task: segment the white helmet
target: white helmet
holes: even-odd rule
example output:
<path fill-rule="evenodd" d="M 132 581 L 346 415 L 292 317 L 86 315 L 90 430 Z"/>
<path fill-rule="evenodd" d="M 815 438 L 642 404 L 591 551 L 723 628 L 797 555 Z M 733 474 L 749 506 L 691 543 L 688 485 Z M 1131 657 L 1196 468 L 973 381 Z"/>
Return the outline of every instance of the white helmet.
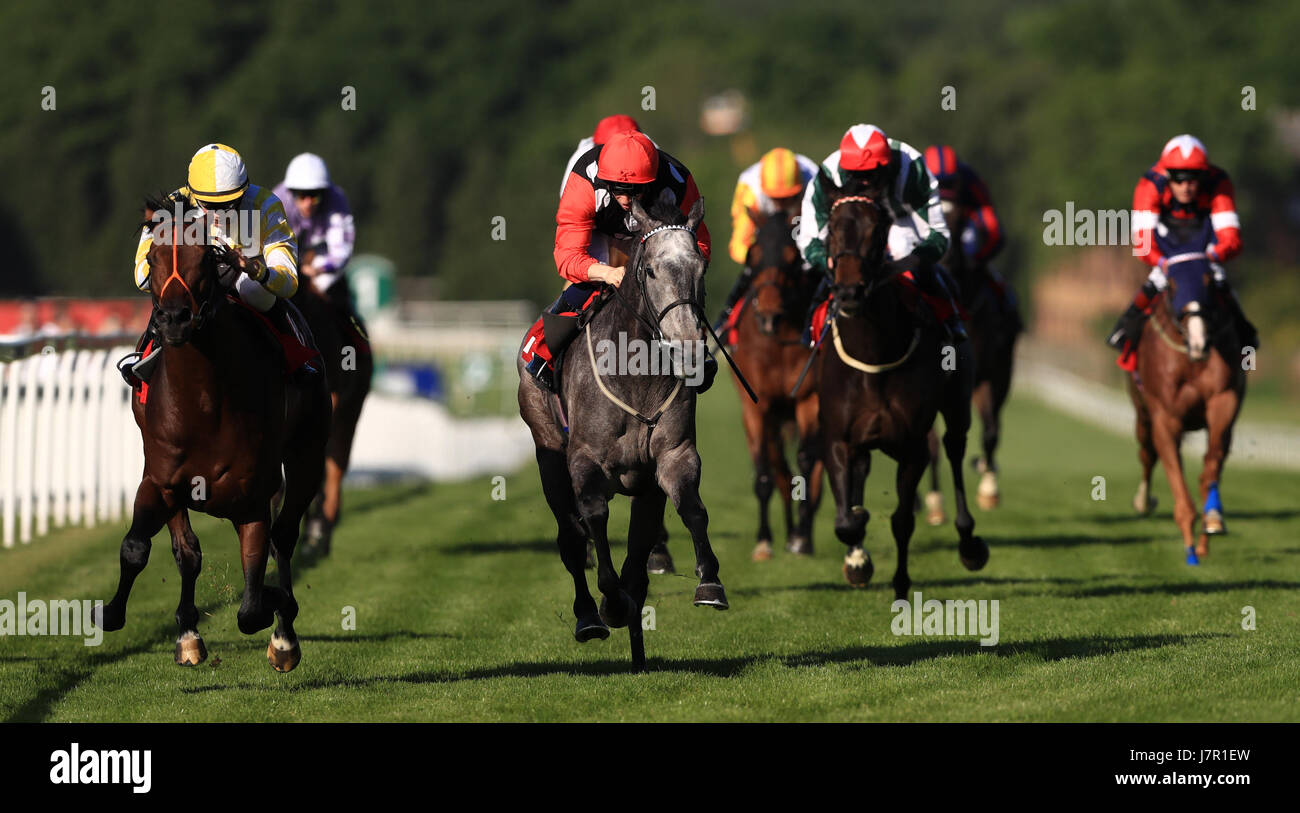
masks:
<path fill-rule="evenodd" d="M 323 160 L 317 155 L 310 153 L 303 153 L 293 158 L 287 168 L 284 183 L 285 187 L 290 190 L 317 190 L 330 188 L 331 184 L 327 168 Z"/>

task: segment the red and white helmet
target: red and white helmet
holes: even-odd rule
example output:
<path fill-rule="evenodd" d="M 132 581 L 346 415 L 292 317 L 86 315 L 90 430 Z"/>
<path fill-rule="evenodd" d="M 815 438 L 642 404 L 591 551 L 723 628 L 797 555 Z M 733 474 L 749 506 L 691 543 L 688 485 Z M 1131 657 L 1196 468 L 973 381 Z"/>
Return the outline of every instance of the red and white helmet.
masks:
<path fill-rule="evenodd" d="M 602 148 L 598 160 L 597 175 L 599 179 L 618 184 L 647 184 L 654 181 L 658 173 L 659 151 L 644 133 L 626 131 L 612 136 Z"/>
<path fill-rule="evenodd" d="M 891 150 L 885 133 L 876 126 L 867 124 L 858 124 L 851 127 L 844 135 L 840 144 L 840 168 L 849 171 L 869 170 L 888 165 L 891 160 Z"/>
<path fill-rule="evenodd" d="M 1169 140 L 1162 150 L 1161 164 L 1165 169 L 1182 170 L 1196 170 L 1203 171 L 1209 169 L 1208 151 L 1200 140 L 1189 134 L 1181 134 Z"/>

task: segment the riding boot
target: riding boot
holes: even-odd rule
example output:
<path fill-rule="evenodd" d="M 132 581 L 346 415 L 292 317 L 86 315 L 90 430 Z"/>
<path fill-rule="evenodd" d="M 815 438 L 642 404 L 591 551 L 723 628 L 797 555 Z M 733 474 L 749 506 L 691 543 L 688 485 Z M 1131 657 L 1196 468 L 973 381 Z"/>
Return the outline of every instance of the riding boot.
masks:
<path fill-rule="evenodd" d="M 932 264 L 923 270 L 919 268 L 913 270 L 913 276 L 925 291 L 933 296 L 946 299 L 949 305 L 949 313 L 942 324 L 951 343 L 955 345 L 968 341 L 968 337 L 961 319 L 956 300 L 952 293 L 955 286 L 946 284 L 944 278 L 946 274 L 939 265 Z"/>
<path fill-rule="evenodd" d="M 829 276 L 822 276 L 812 296 L 812 300 L 806 315 L 801 340 L 804 346 L 811 347 L 815 338 L 811 336 L 811 328 L 814 315 L 818 309 L 830 296 L 832 285 Z"/>
<path fill-rule="evenodd" d="M 706 349 L 704 353 L 702 377 L 701 383 L 693 387 L 698 394 L 702 394 L 710 389 L 713 384 L 719 368 L 716 358 Z"/>
<path fill-rule="evenodd" d="M 1134 300 L 1120 317 L 1107 340 L 1107 344 L 1114 349 L 1122 351 L 1126 343 L 1136 344 L 1141 335 L 1142 327 L 1146 317 L 1145 310 L 1158 291 L 1156 285 L 1149 280 L 1142 287 Z"/>
<path fill-rule="evenodd" d="M 733 285 L 725 301 L 720 315 L 713 326 L 714 332 L 720 335 L 734 307 L 745 294 L 748 289 L 753 277 L 753 270 L 747 266 L 742 268 L 742 272 Z"/>
<path fill-rule="evenodd" d="M 275 304 L 264 314 L 281 333 L 293 337 L 298 337 L 303 345 L 310 348 L 315 348 L 314 339 L 305 321 L 295 307 L 287 299 L 277 298 Z M 309 385 L 320 370 L 310 362 L 305 362 L 290 374 L 291 383 L 301 387 Z"/>
<path fill-rule="evenodd" d="M 1219 296 L 1221 301 L 1228 309 L 1234 320 L 1236 332 L 1243 347 L 1250 347 L 1258 351 L 1259 347 L 1259 338 L 1256 328 L 1246 317 L 1235 292 L 1226 280 L 1214 280 L 1214 287 Z"/>
<path fill-rule="evenodd" d="M 117 362 L 118 371 L 127 385 L 133 389 L 149 381 L 158 363 L 161 359 L 162 345 L 159 336 L 155 333 L 152 315 L 133 352 L 128 354 Z M 144 355 L 145 348 L 149 346 L 151 341 L 153 346 L 148 355 Z"/>

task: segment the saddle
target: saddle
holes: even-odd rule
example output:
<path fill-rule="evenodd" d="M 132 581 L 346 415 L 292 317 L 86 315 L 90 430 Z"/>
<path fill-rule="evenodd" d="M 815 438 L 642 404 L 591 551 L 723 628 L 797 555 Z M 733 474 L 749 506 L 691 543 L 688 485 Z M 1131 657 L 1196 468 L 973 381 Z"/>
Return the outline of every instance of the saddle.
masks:
<path fill-rule="evenodd" d="M 921 290 L 916 283 L 911 271 L 906 271 L 897 277 L 901 288 L 901 299 L 915 322 L 942 325 L 954 312 L 947 299 L 928 294 Z M 833 291 L 824 303 L 818 306 L 812 315 L 811 332 L 814 349 L 822 337 L 834 295 Z M 970 320 L 970 313 L 958 302 L 957 313 L 965 321 Z"/>
<path fill-rule="evenodd" d="M 546 309 L 526 333 L 519 355 L 530 375 L 554 394 L 559 392 L 559 372 L 564 351 L 598 313 L 606 298 L 596 285 L 585 283 L 577 283 L 564 291 L 550 307 Z"/>

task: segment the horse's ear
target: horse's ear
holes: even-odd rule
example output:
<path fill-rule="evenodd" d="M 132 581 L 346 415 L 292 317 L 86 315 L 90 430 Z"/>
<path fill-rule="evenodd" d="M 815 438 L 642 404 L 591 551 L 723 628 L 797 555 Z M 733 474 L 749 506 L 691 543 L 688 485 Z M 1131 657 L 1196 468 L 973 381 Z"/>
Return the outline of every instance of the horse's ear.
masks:
<path fill-rule="evenodd" d="M 648 231 L 651 227 L 650 222 L 650 218 L 640 201 L 636 196 L 631 198 L 629 210 L 639 225 L 641 233 Z"/>
<path fill-rule="evenodd" d="M 838 186 L 824 165 L 819 165 L 818 172 L 817 181 L 821 186 L 824 192 L 833 198 L 837 196 L 840 190 Z"/>
<path fill-rule="evenodd" d="M 696 200 L 689 211 L 687 225 L 692 232 L 696 231 L 700 223 L 703 221 L 705 208 L 703 197 Z"/>
<path fill-rule="evenodd" d="M 746 207 L 749 218 L 754 225 L 756 229 L 761 229 L 767 220 L 769 216 L 751 207 Z"/>

